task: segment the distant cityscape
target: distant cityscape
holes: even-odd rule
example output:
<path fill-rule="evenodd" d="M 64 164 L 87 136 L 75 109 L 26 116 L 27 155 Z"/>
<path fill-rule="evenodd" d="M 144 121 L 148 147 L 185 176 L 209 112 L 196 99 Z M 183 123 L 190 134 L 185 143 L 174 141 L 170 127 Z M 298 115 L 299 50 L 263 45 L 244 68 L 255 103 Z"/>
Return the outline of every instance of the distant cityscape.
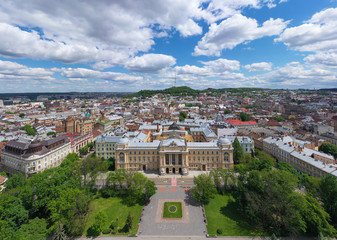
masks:
<path fill-rule="evenodd" d="M 79 149 L 91 142 L 96 142 L 95 150 L 96 156 L 107 158 L 112 157 L 116 158 L 116 168 L 122 168 L 138 170 L 152 170 L 160 174 L 177 173 L 187 175 L 189 170 L 210 170 L 220 168 L 231 168 L 233 164 L 231 145 L 235 138 L 239 139 L 245 153 L 254 153 L 254 147 L 270 154 L 280 161 L 289 163 L 298 170 L 316 177 L 322 177 L 329 173 L 337 176 L 335 157 L 318 150 L 323 142 L 337 143 L 337 91 L 282 90 L 258 89 L 230 89 L 197 91 L 186 87 L 174 87 L 163 91 L 171 94 L 153 92 L 145 97 L 142 91 L 136 94 L 86 93 L 37 94 L 31 99 L 32 95 L 7 96 L 5 100 L 0 100 L 0 114 L 1 168 L 9 174 L 22 173 L 28 176 L 59 165 L 69 152 L 79 153 Z M 184 150 L 185 154 L 167 155 L 165 150 L 168 146 L 174 149 Z M 224 153 L 220 146 L 224 142 L 229 146 Z M 228 155 L 226 162 L 221 162 L 225 153 Z M 250 119 L 244 119 L 247 115 Z"/>

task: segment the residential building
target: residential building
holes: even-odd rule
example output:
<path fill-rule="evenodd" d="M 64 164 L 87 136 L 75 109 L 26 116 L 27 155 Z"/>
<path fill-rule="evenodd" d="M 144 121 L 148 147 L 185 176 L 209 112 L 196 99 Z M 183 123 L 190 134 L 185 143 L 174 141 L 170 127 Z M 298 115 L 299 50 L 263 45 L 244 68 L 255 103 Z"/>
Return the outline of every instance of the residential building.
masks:
<path fill-rule="evenodd" d="M 63 160 L 71 151 L 71 144 L 67 137 L 62 136 L 58 136 L 46 140 L 38 141 L 30 141 L 26 139 L 21 139 L 14 141 L 9 142 L 5 147 L 2 152 L 1 159 L 1 165 L 3 170 L 10 175 L 16 174 L 21 172 L 27 177 L 31 176 L 32 174 L 41 172 L 49 168 L 55 167 L 60 165 Z"/>

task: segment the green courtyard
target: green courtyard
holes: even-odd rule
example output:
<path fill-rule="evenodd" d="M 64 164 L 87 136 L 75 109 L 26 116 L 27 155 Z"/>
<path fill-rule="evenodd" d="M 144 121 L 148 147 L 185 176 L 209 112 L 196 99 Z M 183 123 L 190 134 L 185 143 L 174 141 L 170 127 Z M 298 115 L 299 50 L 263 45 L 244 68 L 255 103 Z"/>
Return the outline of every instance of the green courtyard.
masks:
<path fill-rule="evenodd" d="M 240 214 L 236 205 L 235 200 L 230 193 L 226 193 L 223 195 L 216 195 L 208 204 L 204 206 L 206 214 L 207 222 L 207 232 L 212 236 L 216 235 L 229 236 L 261 236 L 265 235 L 262 230 L 255 228 L 249 224 L 245 221 L 245 217 Z"/>
<path fill-rule="evenodd" d="M 115 197 L 108 198 L 99 198 L 91 201 L 89 208 L 88 219 L 83 235 L 87 235 L 87 231 L 90 227 L 94 223 L 96 215 L 100 212 L 105 212 L 108 218 L 104 228 L 105 229 L 109 228 L 110 224 L 113 222 L 117 222 L 116 230 L 111 232 L 112 235 L 126 235 L 130 234 L 133 235 L 137 233 L 139 226 L 139 221 L 143 206 L 137 204 L 131 207 L 126 205 L 122 203 L 122 199 Z M 127 217 L 130 212 L 132 219 L 132 229 L 127 233 L 123 232 L 122 230 L 125 224 Z"/>
<path fill-rule="evenodd" d="M 182 218 L 182 203 L 180 202 L 165 202 L 163 208 L 163 218 Z"/>

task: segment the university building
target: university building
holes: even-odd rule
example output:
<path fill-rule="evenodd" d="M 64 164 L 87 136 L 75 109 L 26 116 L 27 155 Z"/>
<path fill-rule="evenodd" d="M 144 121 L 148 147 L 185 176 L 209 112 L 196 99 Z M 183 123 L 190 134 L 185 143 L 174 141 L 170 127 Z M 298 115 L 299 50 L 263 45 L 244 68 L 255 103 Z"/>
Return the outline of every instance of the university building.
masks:
<path fill-rule="evenodd" d="M 160 175 L 171 174 L 179 174 L 188 175 L 190 170 L 199 170 L 201 171 L 212 170 L 220 168 L 231 168 L 234 166 L 233 159 L 233 148 L 230 140 L 223 138 L 209 142 L 190 142 L 185 138 L 183 138 L 182 133 L 177 126 L 172 124 L 172 126 L 165 132 L 166 138 L 149 142 L 137 142 L 125 137 L 121 138 L 116 145 L 116 169 L 145 170 L 158 171 Z"/>

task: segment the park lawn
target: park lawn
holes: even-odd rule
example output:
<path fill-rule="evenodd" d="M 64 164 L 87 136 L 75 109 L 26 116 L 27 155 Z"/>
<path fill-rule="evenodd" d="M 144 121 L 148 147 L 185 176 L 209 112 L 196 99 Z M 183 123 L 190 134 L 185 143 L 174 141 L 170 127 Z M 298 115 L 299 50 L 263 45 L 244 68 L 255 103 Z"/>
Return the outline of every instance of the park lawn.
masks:
<path fill-rule="evenodd" d="M 226 236 L 266 236 L 266 234 L 260 229 L 255 228 L 246 222 L 243 215 L 237 210 L 238 208 L 237 203 L 236 205 L 235 200 L 230 193 L 226 193 L 222 195 L 217 194 L 214 199 L 211 199 L 209 203 L 204 206 L 205 211 L 207 220 L 207 230 L 209 235 L 220 235 L 217 233 L 217 229 L 221 228 L 223 232 L 221 235 Z"/>
<path fill-rule="evenodd" d="M 165 202 L 163 208 L 164 206 L 163 213 L 163 218 L 182 218 L 182 203 L 180 202 Z M 174 212 L 173 213 L 172 209 L 170 213 L 170 208 L 174 207 L 173 208 L 175 207 L 176 211 Z"/>
<path fill-rule="evenodd" d="M 143 207 L 138 204 L 130 207 L 122 203 L 122 199 L 117 197 L 111 197 L 109 198 L 99 198 L 95 199 L 90 203 L 89 208 L 88 219 L 86 227 L 85 227 L 83 235 L 87 235 L 87 229 L 94 223 L 95 217 L 99 211 L 103 211 L 108 215 L 108 220 L 106 225 L 104 229 L 109 227 L 112 221 L 116 221 L 116 218 L 118 218 L 118 229 L 122 229 L 124 227 L 127 217 L 130 211 L 133 221 L 133 230 L 129 233 L 117 232 L 119 233 L 112 233 L 112 235 L 120 235 L 137 234 L 139 226 L 139 221 Z"/>

